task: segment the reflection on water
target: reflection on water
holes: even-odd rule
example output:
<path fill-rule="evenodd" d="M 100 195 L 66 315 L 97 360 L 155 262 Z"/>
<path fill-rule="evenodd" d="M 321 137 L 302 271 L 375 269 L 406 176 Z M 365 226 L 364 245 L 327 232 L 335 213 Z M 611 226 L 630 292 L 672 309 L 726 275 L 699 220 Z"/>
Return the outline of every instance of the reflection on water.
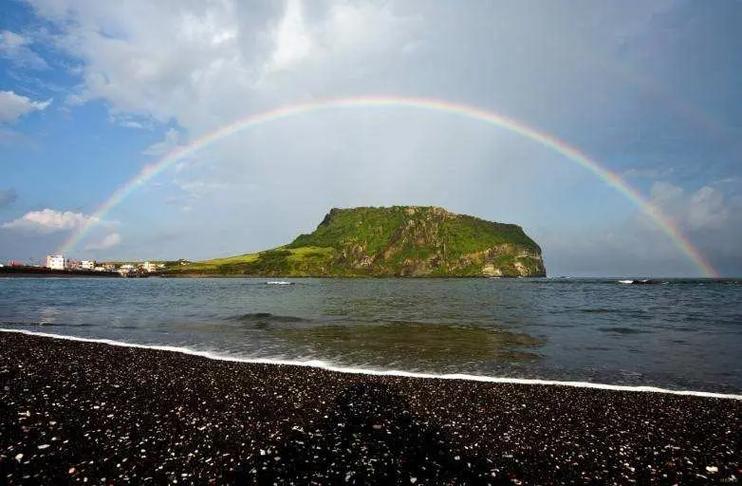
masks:
<path fill-rule="evenodd" d="M 516 333 L 499 329 L 457 325 L 436 325 L 420 323 L 398 322 L 398 323 L 355 325 L 333 325 L 293 329 L 276 329 L 274 334 L 307 350 L 312 355 L 335 362 L 347 364 L 361 364 L 388 368 L 393 367 L 405 369 L 425 369 L 433 371 L 449 371 L 470 363 L 484 364 L 495 361 L 510 362 L 530 361 L 540 358 L 534 351 L 543 342 L 524 333 Z"/>
<path fill-rule="evenodd" d="M 60 309 L 53 307 L 45 306 L 40 309 L 39 314 L 39 323 L 43 325 L 52 325 L 56 323 L 61 313 Z"/>
<path fill-rule="evenodd" d="M 737 281 L 670 281 L 662 285 L 621 285 L 616 280 L 552 279 L 296 279 L 296 285 L 266 285 L 266 279 L 0 279 L 0 327 L 41 331 L 146 344 L 181 346 L 243 357 L 294 359 L 319 359 L 345 365 L 425 371 L 656 385 L 679 388 L 742 392 L 742 285 Z"/>

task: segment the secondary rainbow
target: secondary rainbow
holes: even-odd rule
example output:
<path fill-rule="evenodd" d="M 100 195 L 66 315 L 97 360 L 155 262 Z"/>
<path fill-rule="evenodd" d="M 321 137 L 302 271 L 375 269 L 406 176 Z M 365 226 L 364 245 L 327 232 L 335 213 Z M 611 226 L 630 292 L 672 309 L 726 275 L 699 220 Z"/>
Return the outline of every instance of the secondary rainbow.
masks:
<path fill-rule="evenodd" d="M 71 235 L 58 250 L 62 254 L 70 252 L 109 211 L 146 182 L 165 170 L 177 161 L 236 133 L 261 125 L 300 115 L 337 109 L 394 107 L 434 111 L 462 117 L 486 123 L 513 132 L 552 150 L 586 169 L 622 194 L 652 219 L 655 223 L 671 240 L 680 251 L 686 255 L 705 276 L 717 277 L 718 273 L 701 253 L 663 213 L 623 180 L 619 175 L 604 167 L 577 148 L 549 134 L 536 129 L 519 121 L 491 111 L 472 106 L 437 99 L 390 96 L 364 96 L 360 97 L 325 99 L 298 103 L 247 116 L 219 128 L 185 145 L 177 147 L 152 164 L 146 166 L 130 180 L 118 188 L 111 197 L 98 207 L 86 224 Z"/>

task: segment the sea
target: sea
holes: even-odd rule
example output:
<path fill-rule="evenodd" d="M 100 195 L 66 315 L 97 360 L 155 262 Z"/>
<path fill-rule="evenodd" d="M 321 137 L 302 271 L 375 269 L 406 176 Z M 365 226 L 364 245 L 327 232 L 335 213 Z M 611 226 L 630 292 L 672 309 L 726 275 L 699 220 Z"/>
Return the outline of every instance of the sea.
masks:
<path fill-rule="evenodd" d="M 173 346 L 229 357 L 308 362 L 350 368 L 587 382 L 730 393 L 742 393 L 742 280 L 662 279 L 645 282 L 617 279 L 548 278 L 536 279 L 380 279 L 158 278 L 127 279 L 107 278 L 0 278 L 0 328 L 159 346 Z"/>

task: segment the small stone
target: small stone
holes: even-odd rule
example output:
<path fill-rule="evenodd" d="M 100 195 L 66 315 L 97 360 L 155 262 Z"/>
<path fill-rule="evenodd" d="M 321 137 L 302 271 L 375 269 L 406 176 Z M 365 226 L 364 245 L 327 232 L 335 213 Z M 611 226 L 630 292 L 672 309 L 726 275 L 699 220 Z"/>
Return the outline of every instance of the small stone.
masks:
<path fill-rule="evenodd" d="M 714 466 L 706 466 L 706 471 L 710 473 L 717 473 L 718 471 L 718 467 Z"/>
<path fill-rule="evenodd" d="M 411 477 L 410 480 L 411 483 L 414 484 L 417 482 L 417 478 L 415 477 Z"/>
<path fill-rule="evenodd" d="M 75 474 L 76 470 L 76 468 L 75 467 L 71 467 L 70 469 L 69 467 L 68 474 L 71 475 Z"/>
<path fill-rule="evenodd" d="M 15 458 L 16 461 L 20 462 L 24 456 L 22 453 L 20 453 L 16 455 Z"/>
<path fill-rule="evenodd" d="M 41 444 L 43 445 L 39 445 L 38 448 L 39 450 L 43 450 L 51 446 L 48 444 Z"/>

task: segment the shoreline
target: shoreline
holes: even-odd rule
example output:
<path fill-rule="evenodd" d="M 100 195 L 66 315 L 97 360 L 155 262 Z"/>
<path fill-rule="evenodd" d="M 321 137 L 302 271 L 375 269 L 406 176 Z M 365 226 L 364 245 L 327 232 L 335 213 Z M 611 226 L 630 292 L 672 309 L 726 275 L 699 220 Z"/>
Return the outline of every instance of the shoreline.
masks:
<path fill-rule="evenodd" d="M 55 279 L 78 278 L 93 278 L 97 279 L 110 278 L 123 278 L 118 273 L 114 272 L 73 271 L 4 271 L 0 273 L 0 278 L 44 278 Z"/>
<path fill-rule="evenodd" d="M 182 352 L 70 339 L 56 339 L 15 330 L 0 333 L 0 482 L 16 483 L 105 482 L 288 483 L 483 484 L 679 482 L 684 484 L 739 481 L 742 402 L 738 399 L 664 393 L 628 393 L 610 389 L 385 375 L 343 373 L 310 366 L 231 361 Z"/>
<path fill-rule="evenodd" d="M 623 385 L 578 381 L 566 381 L 528 378 L 500 377 L 460 373 L 452 374 L 440 374 L 395 370 L 370 369 L 338 366 L 319 360 L 300 361 L 265 358 L 247 358 L 226 355 L 184 347 L 165 345 L 150 345 L 120 341 L 103 338 L 90 338 L 18 329 L 0 328 L 0 333 L 15 333 L 52 339 L 101 344 L 120 347 L 178 353 L 218 361 L 248 364 L 306 367 L 337 373 L 359 375 L 396 377 L 431 380 L 456 380 L 483 383 L 548 386 L 558 386 L 626 392 L 653 393 L 723 399 L 742 400 L 742 394 L 713 392 L 693 390 L 678 390 L 646 385 Z"/>

